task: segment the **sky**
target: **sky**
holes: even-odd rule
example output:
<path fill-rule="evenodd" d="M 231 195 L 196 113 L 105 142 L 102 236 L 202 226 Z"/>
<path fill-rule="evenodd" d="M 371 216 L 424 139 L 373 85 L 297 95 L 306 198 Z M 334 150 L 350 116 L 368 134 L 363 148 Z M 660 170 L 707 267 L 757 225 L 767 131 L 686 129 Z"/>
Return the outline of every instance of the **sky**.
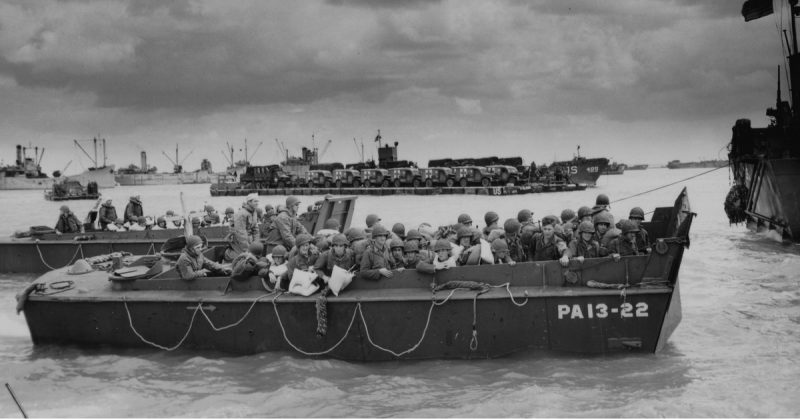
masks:
<path fill-rule="evenodd" d="M 603 157 L 630 164 L 724 158 L 735 120 L 749 117 L 755 126 L 766 126 L 765 108 L 775 105 L 778 66 L 784 62 L 779 28 L 787 26 L 787 16 L 778 12 L 771 16 L 745 23 L 741 15 L 742 1 L 718 0 L 550 0 L 442 0 L 164 1 L 160 0 L 94 1 L 1 0 L 0 5 L 0 156 L 5 164 L 13 163 L 16 143 L 46 148 L 41 162 L 45 173 L 65 169 L 68 175 L 94 165 L 72 141 L 77 140 L 92 155 L 92 138 L 106 139 L 107 162 L 121 168 L 140 161 L 141 150 L 160 171 L 170 171 L 177 146 L 183 167 L 194 171 L 206 157 L 217 171 L 228 165 L 227 143 L 234 147 L 234 160 L 243 159 L 245 139 L 253 164 L 271 164 L 281 160 L 278 141 L 294 156 L 304 147 L 319 147 L 322 162 L 359 162 L 362 142 L 366 158 L 377 158 L 375 137 L 379 129 L 384 142 L 398 142 L 398 157 L 426 166 L 429 159 L 520 155 L 527 164 L 572 158 L 579 144 L 582 156 Z"/>

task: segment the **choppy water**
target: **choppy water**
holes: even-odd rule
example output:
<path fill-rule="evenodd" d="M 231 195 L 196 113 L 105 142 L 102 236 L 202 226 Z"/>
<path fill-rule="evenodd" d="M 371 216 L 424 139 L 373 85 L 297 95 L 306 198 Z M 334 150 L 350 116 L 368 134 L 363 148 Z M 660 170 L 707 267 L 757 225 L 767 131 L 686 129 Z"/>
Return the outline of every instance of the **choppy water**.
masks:
<path fill-rule="evenodd" d="M 527 353 L 497 360 L 358 363 L 303 358 L 287 352 L 234 357 L 220 353 L 147 350 L 94 349 L 32 345 L 23 316 L 16 316 L 14 296 L 33 277 L 21 275 L 0 275 L 0 362 L 3 382 L 10 383 L 29 415 L 66 417 L 187 416 L 599 416 L 800 416 L 797 385 L 800 377 L 800 245 L 787 246 L 738 226 L 729 226 L 721 206 L 729 185 L 725 169 L 612 205 L 612 213 L 621 218 L 634 205 L 651 212 L 655 206 L 670 206 L 683 185 L 688 187 L 693 209 L 698 213 L 681 269 L 683 319 L 664 351 L 654 355 L 591 357 L 546 353 Z M 541 194 L 503 198 L 482 196 L 359 197 L 353 224 L 361 224 L 368 213 L 377 212 L 387 225 L 400 221 L 408 225 L 452 223 L 460 212 L 468 212 L 477 222 L 487 210 L 497 210 L 503 220 L 525 207 L 535 211 L 535 218 L 592 203 L 599 192 L 608 194 L 612 201 L 700 173 L 706 169 L 652 169 L 602 177 L 597 188 L 581 192 Z M 121 187 L 106 191 L 121 213 L 129 195 L 141 194 L 146 214 L 180 209 L 179 191 L 185 191 L 188 208 L 201 208 L 206 201 L 220 210 L 241 205 L 241 198 L 210 197 L 207 185 L 151 187 Z M 0 236 L 31 225 L 55 225 L 59 204 L 45 201 L 39 191 L 4 191 L 0 193 Z M 0 417 L 19 417 L 19 412 L 4 388 L 0 390 Z M 68 205 L 83 216 L 91 203 L 74 201 Z M 262 203 L 278 204 L 282 198 L 262 197 Z M 302 197 L 307 205 L 318 197 Z"/>

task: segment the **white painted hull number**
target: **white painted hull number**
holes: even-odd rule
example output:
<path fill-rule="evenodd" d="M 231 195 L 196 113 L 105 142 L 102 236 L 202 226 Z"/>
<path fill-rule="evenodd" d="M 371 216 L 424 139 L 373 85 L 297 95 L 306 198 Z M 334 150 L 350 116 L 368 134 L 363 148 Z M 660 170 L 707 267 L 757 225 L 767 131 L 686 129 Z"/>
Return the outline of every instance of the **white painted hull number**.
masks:
<path fill-rule="evenodd" d="M 567 319 L 581 319 L 606 318 L 610 315 L 618 315 L 622 318 L 641 318 L 648 317 L 648 304 L 645 302 L 633 303 L 624 303 L 617 307 L 609 307 L 603 303 L 594 304 L 590 303 L 586 304 L 559 304 L 557 308 L 558 316 L 558 320 Z"/>

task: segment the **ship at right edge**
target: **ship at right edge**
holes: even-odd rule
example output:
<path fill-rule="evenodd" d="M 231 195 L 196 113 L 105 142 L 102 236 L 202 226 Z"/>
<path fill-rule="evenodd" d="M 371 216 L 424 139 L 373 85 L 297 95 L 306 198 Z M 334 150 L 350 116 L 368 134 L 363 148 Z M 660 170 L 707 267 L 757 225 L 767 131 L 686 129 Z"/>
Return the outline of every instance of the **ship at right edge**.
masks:
<path fill-rule="evenodd" d="M 766 114 L 771 120 L 767 127 L 753 128 L 749 119 L 738 119 L 733 127 L 733 133 L 729 148 L 729 162 L 733 177 L 733 185 L 725 201 L 725 210 L 731 223 L 747 223 L 748 227 L 757 231 L 775 230 L 784 239 L 800 244 L 800 56 L 797 43 L 796 18 L 800 11 L 797 0 L 789 0 L 792 45 L 784 45 L 789 51 L 787 72 L 791 91 L 791 103 L 781 100 L 780 70 L 778 66 L 778 86 L 775 106 L 767 109 Z M 743 5 L 742 14 L 746 22 L 774 13 L 772 0 L 747 0 Z M 781 0 L 781 7 L 785 7 Z"/>

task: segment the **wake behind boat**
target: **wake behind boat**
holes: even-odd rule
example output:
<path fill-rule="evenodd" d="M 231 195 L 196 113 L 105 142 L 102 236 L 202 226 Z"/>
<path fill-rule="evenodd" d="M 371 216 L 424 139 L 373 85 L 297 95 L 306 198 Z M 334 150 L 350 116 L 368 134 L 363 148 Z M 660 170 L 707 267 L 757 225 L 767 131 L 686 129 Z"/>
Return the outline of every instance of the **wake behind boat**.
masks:
<path fill-rule="evenodd" d="M 556 261 L 456 267 L 430 275 L 411 269 L 396 273 L 392 278 L 375 281 L 358 277 L 336 296 L 325 299 L 271 291 L 260 276 L 238 281 L 228 277 L 209 277 L 188 281 L 180 279 L 171 260 L 156 255 L 128 257 L 110 272 L 98 267 L 81 270 L 80 265 L 51 271 L 35 280 L 19 297 L 18 309 L 23 310 L 34 344 L 112 345 L 122 347 L 154 347 L 166 350 L 208 349 L 241 354 L 271 351 L 293 351 L 308 356 L 321 356 L 357 361 L 446 358 L 475 359 L 497 357 L 524 350 L 554 350 L 579 353 L 654 352 L 662 349 L 681 319 L 678 275 L 693 216 L 685 188 L 672 206 L 656 208 L 651 220 L 642 224 L 650 233 L 653 251 L 647 255 L 622 257 L 618 262 L 606 257 L 572 261 L 566 269 Z M 214 248 L 205 253 L 210 257 L 220 253 Z"/>

